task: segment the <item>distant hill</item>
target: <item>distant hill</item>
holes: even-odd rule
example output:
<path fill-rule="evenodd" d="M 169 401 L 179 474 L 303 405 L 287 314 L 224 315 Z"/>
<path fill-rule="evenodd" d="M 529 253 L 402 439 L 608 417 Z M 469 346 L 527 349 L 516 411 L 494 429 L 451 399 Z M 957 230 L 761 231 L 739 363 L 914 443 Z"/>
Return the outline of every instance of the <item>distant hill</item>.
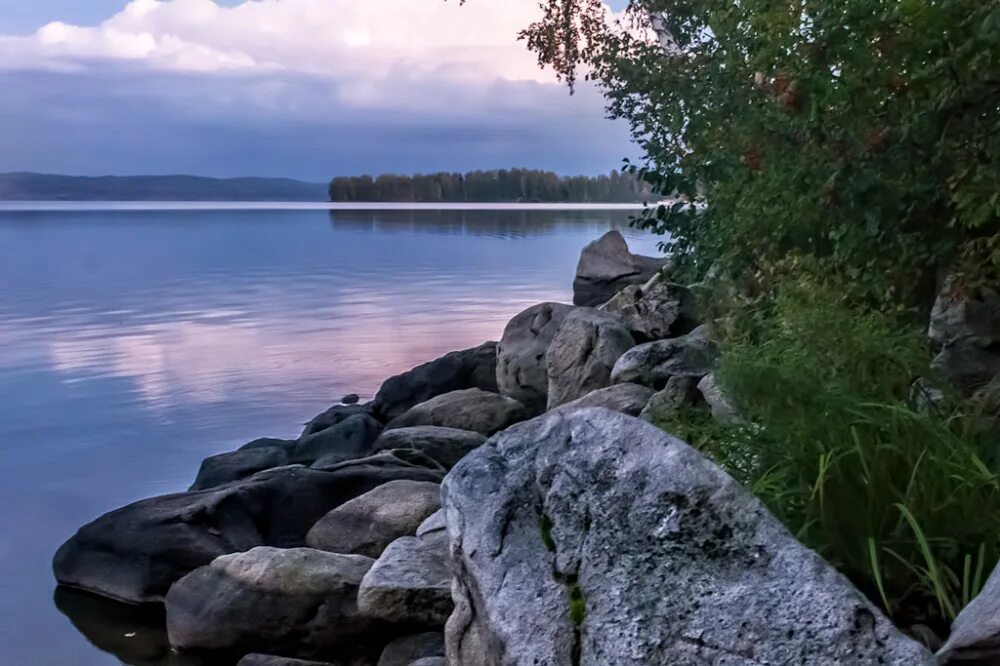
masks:
<path fill-rule="evenodd" d="M 224 179 L 180 175 L 162 176 L 118 176 L 80 177 L 19 172 L 0 174 L 0 200 L 39 201 L 285 201 L 324 202 L 328 200 L 328 185 L 280 178 L 257 178 L 253 177 Z"/>

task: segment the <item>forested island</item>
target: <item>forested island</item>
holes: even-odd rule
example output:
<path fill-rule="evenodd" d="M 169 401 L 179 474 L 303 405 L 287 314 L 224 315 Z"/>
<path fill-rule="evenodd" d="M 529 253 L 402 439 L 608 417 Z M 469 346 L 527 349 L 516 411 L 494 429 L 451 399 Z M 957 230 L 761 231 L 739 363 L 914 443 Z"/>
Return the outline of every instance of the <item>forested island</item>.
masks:
<path fill-rule="evenodd" d="M 385 174 L 374 177 L 368 175 L 334 178 L 329 185 L 329 199 L 334 202 L 408 202 L 431 203 L 493 202 L 584 203 L 629 203 L 646 201 L 652 196 L 649 186 L 630 173 L 615 171 L 597 176 L 560 176 L 554 172 L 525 169 L 499 169 L 484 171 L 478 170 L 463 174 L 443 172 L 428 174 L 405 175 Z"/>

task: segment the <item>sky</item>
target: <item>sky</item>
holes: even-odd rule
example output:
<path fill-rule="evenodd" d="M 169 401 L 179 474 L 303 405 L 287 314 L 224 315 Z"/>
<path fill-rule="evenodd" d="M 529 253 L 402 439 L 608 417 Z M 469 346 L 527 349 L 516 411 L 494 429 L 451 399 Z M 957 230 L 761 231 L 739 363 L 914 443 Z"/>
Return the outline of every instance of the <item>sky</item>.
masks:
<path fill-rule="evenodd" d="M 336 175 L 460 171 L 519 166 L 548 169 L 567 174 L 607 172 L 635 153 L 624 124 L 606 119 L 600 92 L 584 84 L 572 97 L 516 38 L 518 31 L 540 16 L 536 0 L 428 0 L 0 0 L 0 104 L 0 171 L 33 171 L 79 175 L 188 173 L 211 176 L 284 176 L 320 182 Z"/>

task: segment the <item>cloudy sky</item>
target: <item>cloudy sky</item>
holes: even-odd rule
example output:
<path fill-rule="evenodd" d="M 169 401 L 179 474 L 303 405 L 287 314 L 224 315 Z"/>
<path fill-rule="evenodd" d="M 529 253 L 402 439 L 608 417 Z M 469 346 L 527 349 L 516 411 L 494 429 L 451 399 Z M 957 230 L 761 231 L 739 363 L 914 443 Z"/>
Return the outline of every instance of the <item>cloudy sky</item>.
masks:
<path fill-rule="evenodd" d="M 518 166 L 552 169 L 562 173 L 597 173 L 612 169 L 633 152 L 624 125 L 605 120 L 601 96 L 585 87 L 572 98 L 515 38 L 518 31 L 538 16 L 537 0 L 470 0 L 463 8 L 454 0 L 25 0 L 0 0 L 0 167 L 0 171 L 24 170 L 76 174 L 192 173 L 215 176 L 257 175 L 286 176 L 321 181 L 338 174 L 456 170 Z"/>

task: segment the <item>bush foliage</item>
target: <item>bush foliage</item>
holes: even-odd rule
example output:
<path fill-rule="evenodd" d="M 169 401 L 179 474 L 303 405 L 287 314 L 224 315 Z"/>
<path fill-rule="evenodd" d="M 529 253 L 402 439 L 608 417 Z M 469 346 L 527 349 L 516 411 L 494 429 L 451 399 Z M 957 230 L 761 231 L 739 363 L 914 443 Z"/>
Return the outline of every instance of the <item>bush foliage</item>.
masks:
<path fill-rule="evenodd" d="M 673 203 L 648 209 L 638 224 L 665 235 L 664 246 L 692 280 L 711 275 L 721 295 L 707 310 L 724 321 L 720 380 L 745 420 L 726 427 L 696 411 L 673 413 L 662 425 L 706 451 L 761 497 L 799 538 L 825 555 L 903 626 L 924 622 L 940 632 L 979 588 L 1000 554 L 1000 497 L 991 422 L 950 396 L 927 414 L 910 400 L 915 379 L 931 378 L 925 320 L 942 270 L 958 271 L 967 287 L 1000 280 L 1000 3 L 969 0 L 629 0 L 627 11 L 613 16 L 600 0 L 544 0 L 544 17 L 522 33 L 542 64 L 552 66 L 572 87 L 579 72 L 603 86 L 611 115 L 628 121 L 646 159 L 630 167 Z"/>

